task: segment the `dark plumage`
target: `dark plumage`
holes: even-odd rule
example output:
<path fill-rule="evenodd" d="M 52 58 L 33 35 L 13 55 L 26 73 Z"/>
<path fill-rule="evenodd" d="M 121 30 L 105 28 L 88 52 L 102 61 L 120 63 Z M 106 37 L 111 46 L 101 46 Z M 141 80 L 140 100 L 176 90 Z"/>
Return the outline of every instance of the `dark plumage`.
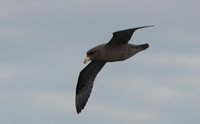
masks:
<path fill-rule="evenodd" d="M 84 61 L 84 65 L 87 61 L 92 60 L 80 73 L 76 89 L 76 99 L 75 97 L 76 107 L 77 113 L 80 113 L 82 109 L 83 109 L 87 102 L 91 92 L 95 78 L 98 73 L 106 63 L 107 62 L 112 62 L 125 60 L 129 58 L 139 52 L 148 48 L 149 46 L 146 42 L 146 44 L 139 45 L 129 44 L 128 42 L 135 31 L 138 29 L 149 27 L 152 27 L 152 25 L 150 26 L 146 26 L 140 27 L 114 32 L 113 35 L 112 39 L 106 44 L 102 44 L 95 47 L 91 49 L 87 52 L 87 56 Z"/>

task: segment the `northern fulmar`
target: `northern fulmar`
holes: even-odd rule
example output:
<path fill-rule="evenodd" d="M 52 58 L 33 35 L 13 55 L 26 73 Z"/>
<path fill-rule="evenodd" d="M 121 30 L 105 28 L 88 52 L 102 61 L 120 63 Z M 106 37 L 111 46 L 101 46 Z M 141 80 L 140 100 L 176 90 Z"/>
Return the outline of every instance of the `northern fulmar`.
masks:
<path fill-rule="evenodd" d="M 84 64 L 88 63 L 86 62 L 90 60 L 92 61 L 80 72 L 76 89 L 76 95 L 75 102 L 78 115 L 85 106 L 92 90 L 93 85 L 95 78 L 98 73 L 106 63 L 107 62 L 123 61 L 131 57 L 137 53 L 148 48 L 149 47 L 148 43 L 147 43 L 140 45 L 136 45 L 128 43 L 128 42 L 131 38 L 134 32 L 138 29 L 150 27 L 154 26 L 152 25 L 148 26 L 138 27 L 135 28 L 118 31 L 113 33 L 113 36 L 110 41 L 106 44 L 102 44 L 95 47 L 91 49 L 87 52 L 87 55 L 84 61 Z"/>

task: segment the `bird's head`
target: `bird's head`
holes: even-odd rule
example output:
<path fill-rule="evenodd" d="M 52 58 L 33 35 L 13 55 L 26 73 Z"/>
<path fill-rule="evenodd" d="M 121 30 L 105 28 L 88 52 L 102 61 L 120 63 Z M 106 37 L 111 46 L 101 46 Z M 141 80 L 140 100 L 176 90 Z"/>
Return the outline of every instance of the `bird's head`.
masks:
<path fill-rule="evenodd" d="M 84 60 L 84 64 L 88 63 L 87 62 L 87 61 L 94 60 L 100 60 L 104 57 L 102 55 L 103 53 L 101 52 L 105 51 L 105 45 L 107 44 L 102 44 L 100 45 L 99 45 L 87 51 L 87 55 L 85 59 Z"/>
<path fill-rule="evenodd" d="M 84 60 L 84 64 L 88 63 L 86 62 L 88 61 L 97 59 L 99 53 L 98 50 L 94 49 L 90 49 L 87 53 L 87 55 L 85 59 Z"/>

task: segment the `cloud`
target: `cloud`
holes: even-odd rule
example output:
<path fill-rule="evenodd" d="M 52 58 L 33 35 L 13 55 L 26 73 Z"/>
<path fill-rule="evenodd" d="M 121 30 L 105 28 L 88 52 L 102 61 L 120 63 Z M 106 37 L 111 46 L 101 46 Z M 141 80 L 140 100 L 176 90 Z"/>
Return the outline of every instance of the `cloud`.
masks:
<path fill-rule="evenodd" d="M 0 72 L 0 82 L 2 83 L 6 80 L 16 78 L 18 74 L 19 71 L 15 69 L 9 69 L 11 70 L 7 69 L 2 69 Z"/>
<path fill-rule="evenodd" d="M 74 112 L 75 110 L 74 98 L 74 94 L 69 93 L 71 92 L 66 93 L 68 92 L 39 92 L 31 94 L 32 96 L 30 100 L 30 101 L 35 108 L 42 109 L 47 109 L 49 111 L 56 112 L 60 112 L 65 113 L 66 111 L 69 112 Z"/>
<path fill-rule="evenodd" d="M 145 110 L 141 110 L 133 109 L 136 107 L 130 108 L 125 107 L 127 106 L 116 106 L 112 104 L 105 104 L 97 103 L 95 104 L 90 104 L 90 108 L 88 108 L 88 112 L 91 114 L 94 114 L 98 116 L 109 116 L 110 118 L 114 118 L 114 120 L 116 120 L 126 122 L 139 122 L 137 121 L 144 122 L 148 122 L 146 121 L 154 119 L 159 116 L 157 115 L 151 111 Z"/>

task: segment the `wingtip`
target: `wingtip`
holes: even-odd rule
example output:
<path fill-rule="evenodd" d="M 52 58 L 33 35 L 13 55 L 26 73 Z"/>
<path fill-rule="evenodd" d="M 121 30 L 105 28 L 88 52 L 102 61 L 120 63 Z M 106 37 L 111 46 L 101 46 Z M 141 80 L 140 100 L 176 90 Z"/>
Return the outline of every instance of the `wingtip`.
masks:
<path fill-rule="evenodd" d="M 77 100 L 77 96 L 75 102 L 76 103 L 75 107 L 76 105 L 76 110 L 77 114 L 81 113 L 81 109 L 82 110 L 80 106 L 79 107 Z"/>
<path fill-rule="evenodd" d="M 82 111 L 77 111 L 78 116 L 81 112 Z"/>
<path fill-rule="evenodd" d="M 154 27 L 154 25 L 150 25 L 147 27 Z"/>
<path fill-rule="evenodd" d="M 77 114 L 80 114 L 82 109 L 77 107 L 76 105 L 76 110 Z"/>
<path fill-rule="evenodd" d="M 149 26 L 144 26 L 136 28 L 137 29 L 150 27 L 154 27 L 154 25 L 147 25 Z"/>
<path fill-rule="evenodd" d="M 77 114 L 78 114 L 82 111 L 78 109 L 76 105 L 76 110 Z"/>

